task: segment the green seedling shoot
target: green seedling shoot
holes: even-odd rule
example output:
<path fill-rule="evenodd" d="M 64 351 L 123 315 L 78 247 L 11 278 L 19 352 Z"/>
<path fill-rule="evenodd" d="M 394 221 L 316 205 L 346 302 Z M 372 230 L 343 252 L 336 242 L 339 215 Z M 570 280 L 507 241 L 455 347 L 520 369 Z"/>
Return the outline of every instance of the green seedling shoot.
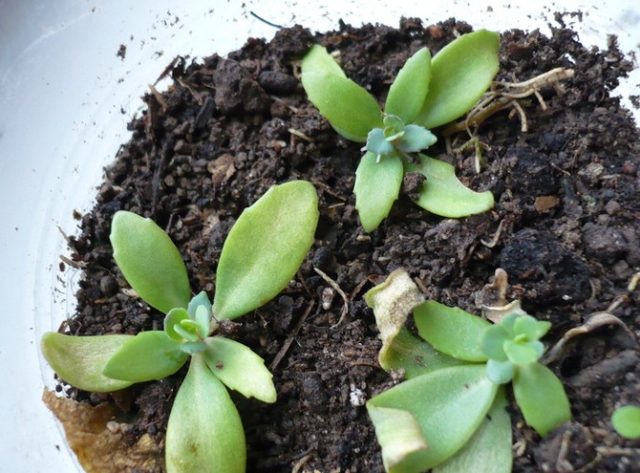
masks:
<path fill-rule="evenodd" d="M 391 473 L 418 473 L 431 469 L 435 473 L 509 473 L 512 465 L 510 418 L 505 409 L 507 404 L 505 385 L 511 381 L 516 401 L 527 424 L 543 436 L 571 418 L 569 402 L 561 382 L 554 373 L 538 361 L 545 349 L 539 340 L 550 328 L 550 323 L 539 321 L 523 312 L 516 303 L 512 305 L 513 310 L 496 325 L 457 308 L 451 308 L 434 301 L 426 301 L 405 270 L 395 270 L 384 283 L 367 292 L 364 299 L 374 312 L 383 343 L 379 356 L 380 365 L 387 371 L 401 370 L 407 380 L 375 396 L 366 403 L 381 447 L 385 470 Z M 405 327 L 406 318 L 412 313 L 419 337 L 414 336 Z"/>
<path fill-rule="evenodd" d="M 628 405 L 616 409 L 613 414 L 611 420 L 613 427 L 619 435 L 627 439 L 633 440 L 640 439 L 640 407 L 633 405 Z"/>
<path fill-rule="evenodd" d="M 373 96 L 365 89 L 348 78 L 326 49 L 318 45 L 313 46 L 302 61 L 302 83 L 309 99 L 339 134 L 349 140 L 365 144 L 363 156 L 357 169 L 354 189 L 357 209 L 364 229 L 369 232 L 374 230 L 389 213 L 394 202 L 398 198 L 404 174 L 408 172 L 418 172 L 426 177 L 417 201 L 418 205 L 435 214 L 446 217 L 457 218 L 483 212 L 493 207 L 494 201 L 490 191 L 477 193 L 464 186 L 456 177 L 452 165 L 419 153 L 436 143 L 437 138 L 430 130 L 455 120 L 470 111 L 490 85 L 499 67 L 499 37 L 497 33 L 481 30 L 461 36 L 441 50 L 432 60 L 428 48 L 422 48 L 407 60 L 390 87 L 383 112 Z"/>
<path fill-rule="evenodd" d="M 116 262 L 126 280 L 139 296 L 152 307 L 165 314 L 164 329 L 142 332 L 137 335 L 71 336 L 53 332 L 46 333 L 42 340 L 42 351 L 47 361 L 61 378 L 77 388 L 94 392 L 109 392 L 125 388 L 135 383 L 161 379 L 175 373 L 190 359 L 188 371 L 180 387 L 171 410 L 166 433 L 165 454 L 166 468 L 169 473 L 193 473 L 206 472 L 243 473 L 246 467 L 246 446 L 241 420 L 225 386 L 242 394 L 269 403 L 276 402 L 276 391 L 264 360 L 243 344 L 214 334 L 219 321 L 237 318 L 260 307 L 277 295 L 293 278 L 313 243 L 318 218 L 317 195 L 313 185 L 304 181 L 293 181 L 272 188 L 240 215 L 225 241 L 217 268 L 215 297 L 212 304 L 205 292 L 192 296 L 185 265 L 177 249 L 167 234 L 151 220 L 126 211 L 118 211 L 113 218 L 110 237 Z"/>

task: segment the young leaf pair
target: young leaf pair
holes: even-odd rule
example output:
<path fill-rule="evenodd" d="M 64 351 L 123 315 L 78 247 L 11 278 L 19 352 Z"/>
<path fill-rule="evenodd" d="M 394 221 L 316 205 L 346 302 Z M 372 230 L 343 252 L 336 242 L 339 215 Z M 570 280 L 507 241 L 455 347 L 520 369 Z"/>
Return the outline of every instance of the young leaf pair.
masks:
<path fill-rule="evenodd" d="M 366 143 L 366 152 L 358 165 L 354 190 L 361 223 L 366 231 L 373 231 L 389 213 L 394 202 L 398 197 L 405 172 L 417 172 L 427 177 L 417 201 L 418 205 L 437 215 L 456 218 L 483 212 L 491 208 L 494 202 L 491 192 L 477 193 L 467 188 L 456 178 L 453 166 L 419 153 L 415 160 L 410 154 L 419 152 L 434 144 L 437 140 L 430 130 L 459 118 L 470 110 L 489 87 L 499 67 L 498 55 L 499 37 L 496 33 L 482 30 L 460 37 L 445 47 L 432 59 L 428 48 L 422 48 L 407 60 L 390 87 L 383 113 L 374 97 L 362 87 L 346 77 L 345 73 L 322 46 L 313 46 L 302 61 L 302 83 L 309 99 L 339 134 L 352 141 Z"/>
<path fill-rule="evenodd" d="M 177 249 L 167 234 L 152 221 L 122 210 L 114 215 L 110 237 L 116 262 L 129 284 L 146 303 L 165 314 L 164 330 L 142 332 L 137 335 L 70 336 L 52 332 L 43 335 L 42 346 L 44 357 L 63 380 L 81 389 L 96 392 L 111 392 L 139 382 L 161 379 L 178 371 L 191 355 L 188 372 L 176 396 L 168 422 L 165 448 L 166 468 L 169 473 L 188 473 L 204 471 L 244 473 L 246 461 L 246 446 L 240 417 L 225 387 L 269 403 L 276 402 L 276 393 L 271 374 L 260 357 L 244 345 L 220 336 L 211 336 L 220 320 L 237 318 L 265 304 L 283 289 L 295 274 L 313 243 L 318 218 L 317 197 L 314 187 L 306 181 L 295 181 L 273 187 L 240 215 L 225 241 L 217 268 L 215 297 L 212 305 L 205 292 L 192 297 L 186 268 Z"/>
<path fill-rule="evenodd" d="M 367 292 L 364 299 L 374 312 L 383 340 L 379 361 L 384 370 L 403 370 L 407 380 L 369 400 L 367 406 L 381 447 L 385 469 L 392 473 L 417 473 L 433 468 L 434 473 L 461 473 L 471 471 L 479 473 L 507 473 L 511 471 L 511 426 L 509 417 L 504 408 L 507 404 L 503 384 L 512 380 L 515 398 L 527 423 L 543 436 L 571 418 L 569 403 L 561 383 L 551 371 L 537 361 L 545 350 L 539 340 L 549 329 L 549 322 L 540 322 L 518 309 L 495 325 L 457 308 L 451 308 L 433 301 L 420 302 L 424 299 L 406 272 L 397 269 L 384 283 Z M 415 337 L 404 327 L 405 321 L 411 311 L 420 337 Z M 412 302 L 408 305 L 401 301 L 408 299 Z"/>

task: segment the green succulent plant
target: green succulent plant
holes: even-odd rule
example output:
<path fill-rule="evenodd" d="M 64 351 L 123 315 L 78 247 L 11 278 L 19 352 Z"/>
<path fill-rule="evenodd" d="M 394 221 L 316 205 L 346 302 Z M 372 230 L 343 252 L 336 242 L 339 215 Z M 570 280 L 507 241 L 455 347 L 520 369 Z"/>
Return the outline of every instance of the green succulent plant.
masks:
<path fill-rule="evenodd" d="M 505 409 L 507 404 L 504 384 L 511 380 L 516 400 L 527 423 L 543 436 L 571 418 L 570 406 L 562 384 L 552 371 L 538 362 L 545 348 L 539 340 L 548 330 L 551 324 L 538 321 L 517 308 L 495 325 L 457 308 L 448 307 L 434 301 L 426 301 L 405 270 L 392 272 L 385 282 L 369 291 L 364 298 L 374 312 L 383 343 L 379 356 L 380 365 L 387 371 L 403 370 L 405 381 L 371 398 L 366 405 L 378 437 L 386 470 L 391 473 L 418 473 L 431 469 L 435 473 L 507 473 L 511 471 L 511 421 Z M 413 336 L 403 325 L 411 312 L 420 337 Z"/>
<path fill-rule="evenodd" d="M 612 416 L 611 421 L 614 428 L 619 435 L 627 439 L 635 440 L 640 438 L 640 406 L 628 405 L 626 406 L 620 407 L 615 410 Z"/>
<path fill-rule="evenodd" d="M 452 165 L 418 153 L 434 144 L 437 138 L 430 130 L 450 122 L 466 114 L 490 86 L 499 66 L 498 54 L 499 34 L 483 30 L 461 36 L 446 46 L 432 59 L 428 48 L 422 48 L 407 60 L 390 87 L 383 112 L 373 96 L 365 89 L 348 78 L 326 49 L 318 45 L 313 46 L 302 61 L 302 83 L 309 99 L 339 134 L 349 140 L 364 143 L 365 153 L 357 168 L 354 190 L 361 223 L 366 231 L 373 231 L 389 213 L 394 202 L 398 198 L 404 174 L 408 172 L 418 172 L 426 177 L 417 200 L 418 205 L 437 215 L 456 218 L 483 212 L 493 207 L 494 201 L 491 192 L 475 192 L 467 188 L 456 177 Z"/>
<path fill-rule="evenodd" d="M 73 336 L 52 332 L 44 334 L 41 342 L 43 355 L 59 377 L 77 388 L 94 392 L 112 392 L 136 383 L 160 379 L 174 374 L 191 358 L 188 370 L 174 401 L 167 426 L 165 449 L 166 470 L 170 473 L 197 473 L 207 471 L 230 473 L 244 473 L 246 466 L 246 446 L 241 420 L 226 388 L 268 403 L 276 402 L 276 391 L 263 359 L 243 344 L 214 334 L 221 320 L 237 318 L 263 305 L 277 295 L 294 276 L 313 243 L 318 218 L 317 195 L 313 186 L 306 181 L 293 181 L 270 188 L 258 201 L 244 210 L 230 231 L 223 247 L 217 269 L 213 305 L 204 291 L 192 297 L 186 268 L 178 250 L 165 232 L 152 221 L 130 212 L 118 211 L 113 218 L 110 237 L 116 262 L 126 280 L 140 297 L 152 307 L 165 314 L 163 330 L 147 331 L 134 335 Z"/>

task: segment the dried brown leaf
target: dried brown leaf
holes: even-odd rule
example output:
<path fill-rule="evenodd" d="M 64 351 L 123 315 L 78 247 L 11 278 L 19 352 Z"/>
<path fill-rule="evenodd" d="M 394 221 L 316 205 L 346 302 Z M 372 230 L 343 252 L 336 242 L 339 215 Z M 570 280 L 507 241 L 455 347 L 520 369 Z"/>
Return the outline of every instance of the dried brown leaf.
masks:
<path fill-rule="evenodd" d="M 68 443 L 77 456 L 79 462 L 87 473 L 153 473 L 164 472 L 163 448 L 147 433 L 140 437 L 136 443 L 131 445 L 126 442 L 120 424 L 117 420 L 117 410 L 115 406 L 107 403 L 93 406 L 57 396 L 53 392 L 45 390 L 43 394 L 43 401 L 58 419 L 62 423 Z"/>
<path fill-rule="evenodd" d="M 235 174 L 236 170 L 234 163 L 234 157 L 230 154 L 223 154 L 208 164 L 208 170 L 212 175 L 212 180 L 214 185 L 217 186 L 227 181 Z"/>

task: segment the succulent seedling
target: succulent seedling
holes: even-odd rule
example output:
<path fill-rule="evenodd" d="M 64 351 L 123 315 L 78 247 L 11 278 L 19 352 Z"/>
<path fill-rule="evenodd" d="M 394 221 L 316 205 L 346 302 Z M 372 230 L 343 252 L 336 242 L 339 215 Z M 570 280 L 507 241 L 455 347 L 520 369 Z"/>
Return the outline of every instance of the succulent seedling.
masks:
<path fill-rule="evenodd" d="M 213 305 L 204 291 L 192 297 L 186 268 L 178 250 L 165 232 L 152 221 L 130 212 L 118 211 L 113 218 L 110 237 L 116 262 L 127 281 L 139 296 L 152 307 L 165 314 L 163 330 L 147 331 L 134 335 L 73 336 L 50 332 L 42 337 L 42 351 L 49 364 L 63 380 L 80 389 L 95 392 L 109 392 L 125 388 L 134 383 L 161 379 L 175 373 L 191 358 L 188 370 L 174 401 L 167 426 L 165 449 L 166 470 L 170 473 L 192 473 L 208 471 L 231 473 L 244 473 L 246 465 L 246 446 L 240 417 L 225 387 L 268 403 L 276 402 L 276 392 L 271 375 L 261 358 L 248 347 L 238 342 L 214 334 L 220 320 L 237 318 L 265 304 L 284 288 L 295 274 L 313 243 L 318 218 L 317 195 L 312 185 L 304 181 L 295 181 L 273 187 L 251 206 L 244 210 L 230 231 L 222 250 L 217 268 Z"/>
<path fill-rule="evenodd" d="M 491 192 L 477 193 L 467 188 L 456 178 L 453 166 L 419 153 L 434 144 L 437 138 L 430 130 L 455 120 L 469 111 L 490 86 L 499 66 L 498 55 L 499 37 L 496 33 L 481 30 L 460 36 L 444 48 L 432 59 L 428 48 L 422 48 L 407 60 L 390 87 L 383 112 L 373 96 L 365 89 L 348 78 L 326 49 L 318 45 L 313 46 L 302 61 L 302 83 L 309 99 L 339 134 L 351 141 L 365 143 L 363 156 L 356 171 L 355 187 L 356 205 L 363 228 L 367 231 L 373 231 L 389 213 L 394 202 L 398 197 L 405 172 L 418 172 L 426 177 L 417 200 L 418 205 L 437 215 L 456 218 L 486 211 L 494 205 Z"/>
<path fill-rule="evenodd" d="M 483 319 L 456 308 L 451 308 L 434 301 L 426 301 L 406 272 L 397 269 L 384 282 L 367 293 L 364 298 L 374 312 L 383 343 L 378 360 L 385 371 L 402 370 L 407 380 L 375 396 L 366 403 L 378 437 L 386 470 L 391 473 L 417 473 L 432 469 L 436 473 L 503 473 L 511 472 L 511 420 L 504 408 L 507 404 L 504 384 L 512 382 L 516 402 L 522 411 L 525 421 L 543 437 L 571 417 L 569 403 L 562 384 L 552 371 L 538 362 L 545 348 L 539 340 L 548 330 L 551 324 L 539 321 L 520 310 L 518 304 L 512 305 L 514 312 L 506 315 L 499 324 L 493 325 Z M 410 333 L 404 326 L 406 319 L 412 311 L 419 338 Z"/>
<path fill-rule="evenodd" d="M 620 436 L 631 440 L 640 439 L 640 407 L 633 405 L 629 405 L 620 407 L 614 411 L 611 420 L 613 426 Z"/>

